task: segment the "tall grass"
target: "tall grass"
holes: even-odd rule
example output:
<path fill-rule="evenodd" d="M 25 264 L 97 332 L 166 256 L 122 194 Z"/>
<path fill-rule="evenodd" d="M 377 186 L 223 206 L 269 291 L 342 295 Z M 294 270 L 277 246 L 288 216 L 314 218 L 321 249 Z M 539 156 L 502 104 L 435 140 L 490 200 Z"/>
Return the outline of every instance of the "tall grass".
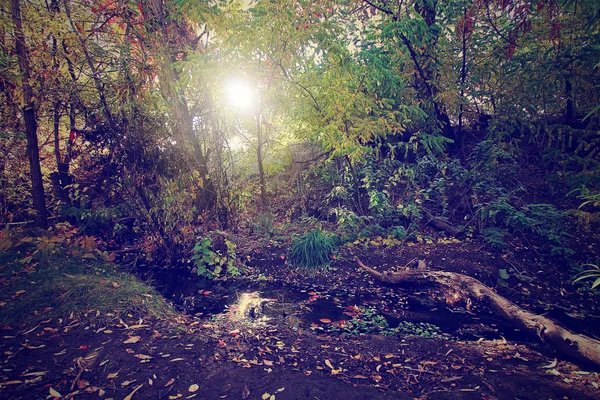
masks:
<path fill-rule="evenodd" d="M 298 238 L 294 239 L 291 246 L 290 261 L 293 266 L 304 268 L 314 272 L 320 269 L 324 270 L 328 268 L 332 257 L 337 249 L 336 238 L 332 234 L 324 232 L 320 229 L 315 229 Z"/>

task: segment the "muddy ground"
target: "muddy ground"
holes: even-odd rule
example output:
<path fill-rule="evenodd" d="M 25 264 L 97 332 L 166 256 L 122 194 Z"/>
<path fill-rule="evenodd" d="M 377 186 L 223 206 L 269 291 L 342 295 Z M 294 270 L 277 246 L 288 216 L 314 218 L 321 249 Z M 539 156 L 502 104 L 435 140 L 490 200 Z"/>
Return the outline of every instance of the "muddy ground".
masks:
<path fill-rule="evenodd" d="M 357 254 L 368 265 L 383 271 L 412 267 L 413 259 L 424 259 L 430 269 L 459 272 L 475 277 L 526 309 L 551 316 L 576 332 L 600 338 L 599 296 L 571 285 L 569 260 L 541 255 L 516 239 L 509 253 L 494 252 L 479 239 L 446 240 L 432 235 L 431 243 L 417 242 L 393 249 L 377 243 L 344 246 L 328 272 L 308 275 L 287 266 L 285 249 L 273 248 L 267 243 L 254 247 L 249 244 L 243 256 L 248 268 L 242 278 L 224 281 L 208 281 L 158 269 L 140 270 L 141 277 L 152 281 L 183 312 L 178 320 L 158 321 L 138 315 L 103 315 L 91 309 L 85 316 L 46 320 L 36 326 L 0 326 L 2 361 L 0 375 L 0 399 L 40 399 L 56 397 L 108 399 L 392 399 L 600 399 L 598 367 L 573 361 L 553 352 L 534 335 L 520 331 L 479 304 L 467 305 L 467 301 L 437 287 L 382 286 L 357 268 L 351 258 Z M 580 257 L 587 257 L 596 250 L 599 236 L 589 235 L 573 241 Z"/>

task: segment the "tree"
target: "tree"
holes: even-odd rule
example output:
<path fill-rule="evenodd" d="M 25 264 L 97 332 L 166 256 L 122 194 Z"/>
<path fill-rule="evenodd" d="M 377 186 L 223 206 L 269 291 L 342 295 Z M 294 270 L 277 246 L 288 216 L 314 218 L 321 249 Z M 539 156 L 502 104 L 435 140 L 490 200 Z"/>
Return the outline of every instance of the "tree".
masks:
<path fill-rule="evenodd" d="M 22 83 L 21 83 L 23 98 L 23 103 L 22 114 L 24 121 L 27 140 L 27 155 L 29 160 L 33 205 L 36 212 L 35 219 L 37 227 L 47 228 L 47 214 L 42 174 L 40 164 L 37 130 L 36 106 L 30 81 L 30 68 L 29 55 L 23 29 L 20 2 L 19 0 L 11 0 L 10 4 L 11 10 L 11 15 L 15 31 L 16 51 Z"/>

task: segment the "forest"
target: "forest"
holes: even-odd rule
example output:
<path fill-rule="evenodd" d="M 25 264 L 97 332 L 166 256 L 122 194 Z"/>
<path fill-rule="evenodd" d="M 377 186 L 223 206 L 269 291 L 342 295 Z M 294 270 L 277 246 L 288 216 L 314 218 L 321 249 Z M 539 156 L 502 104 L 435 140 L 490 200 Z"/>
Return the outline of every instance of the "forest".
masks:
<path fill-rule="evenodd" d="M 0 353 L 0 398 L 11 399 L 396 399 L 600 399 L 600 2 L 583 0 L 0 0 Z"/>

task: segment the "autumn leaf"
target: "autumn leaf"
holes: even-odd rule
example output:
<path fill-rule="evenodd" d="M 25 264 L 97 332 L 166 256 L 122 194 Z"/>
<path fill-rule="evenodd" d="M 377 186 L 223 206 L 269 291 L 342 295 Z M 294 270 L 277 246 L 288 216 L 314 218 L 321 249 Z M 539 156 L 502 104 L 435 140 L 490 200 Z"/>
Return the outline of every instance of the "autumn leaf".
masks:
<path fill-rule="evenodd" d="M 50 386 L 49 391 L 50 396 L 54 397 L 55 398 L 62 398 L 63 396 L 57 391 L 51 387 Z"/>
<path fill-rule="evenodd" d="M 142 385 L 137 386 L 129 395 L 124 398 L 124 400 L 131 400 L 133 396 L 144 384 L 140 384 Z"/>
<path fill-rule="evenodd" d="M 329 323 L 333 322 L 331 320 L 326 318 L 323 318 L 318 320 L 321 322 L 324 323 Z"/>
<path fill-rule="evenodd" d="M 108 374 L 107 379 L 113 379 L 117 377 L 119 372 L 117 371 L 118 372 Z"/>
<path fill-rule="evenodd" d="M 139 342 L 141 338 L 140 336 L 130 336 L 130 337 L 122 343 L 127 344 L 133 344 Z"/>
<path fill-rule="evenodd" d="M 199 386 L 196 384 L 192 384 L 188 389 L 189 392 L 193 393 L 199 390 Z"/>
<path fill-rule="evenodd" d="M 171 385 L 175 382 L 175 378 L 171 378 L 165 385 L 165 387 L 167 387 Z"/>

